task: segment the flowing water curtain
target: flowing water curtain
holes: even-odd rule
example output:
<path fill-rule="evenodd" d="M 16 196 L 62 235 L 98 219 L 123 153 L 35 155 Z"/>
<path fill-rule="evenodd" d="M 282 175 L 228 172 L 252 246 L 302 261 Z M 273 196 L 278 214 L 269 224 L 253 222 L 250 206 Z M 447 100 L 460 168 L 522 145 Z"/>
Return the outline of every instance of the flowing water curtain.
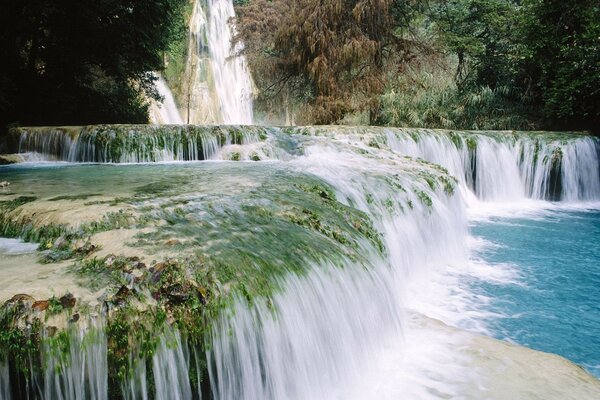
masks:
<path fill-rule="evenodd" d="M 424 159 L 444 167 L 479 199 L 486 201 L 517 201 L 529 198 L 541 200 L 590 201 L 600 199 L 600 177 L 599 158 L 600 139 L 593 137 L 574 134 L 515 134 L 511 132 L 480 132 L 440 131 L 421 129 L 388 129 L 386 139 L 390 147 L 397 152 Z"/>
<path fill-rule="evenodd" d="M 159 77 L 156 83 L 156 87 L 158 92 L 163 98 L 162 104 L 151 104 L 150 115 L 151 121 L 155 124 L 173 124 L 180 125 L 184 123 L 176 104 L 174 96 L 163 77 Z"/>
<path fill-rule="evenodd" d="M 55 128 L 24 128 L 11 132 L 11 140 L 15 152 L 41 154 L 45 160 L 56 160 L 74 162 L 126 163 L 177 161 L 195 161 L 219 158 L 223 147 L 235 145 L 257 145 L 267 137 L 268 129 L 260 127 L 241 128 L 234 126 L 169 126 L 91 126 L 89 127 Z"/>
<path fill-rule="evenodd" d="M 234 21 L 235 13 L 232 0 L 195 0 L 190 25 L 190 32 L 186 70 L 184 80 L 184 96 L 182 107 L 184 118 L 190 123 L 216 123 L 249 125 L 253 123 L 253 82 L 246 59 L 242 54 L 243 44 L 239 42 L 233 44 L 232 40 L 236 34 Z"/>

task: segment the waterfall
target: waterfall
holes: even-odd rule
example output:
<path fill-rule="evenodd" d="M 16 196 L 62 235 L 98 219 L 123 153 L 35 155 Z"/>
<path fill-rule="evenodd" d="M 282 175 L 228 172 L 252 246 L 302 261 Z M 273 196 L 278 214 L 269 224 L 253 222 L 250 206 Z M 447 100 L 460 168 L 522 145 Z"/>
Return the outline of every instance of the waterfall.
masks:
<path fill-rule="evenodd" d="M 103 323 L 99 322 L 83 330 L 68 332 L 68 347 L 65 349 L 60 341 L 46 340 L 44 352 L 45 363 L 43 393 L 43 399 L 77 399 L 108 400 L 108 382 L 107 347 Z"/>
<path fill-rule="evenodd" d="M 46 156 L 48 160 L 54 160 L 74 162 L 127 163 L 135 163 L 169 161 L 194 161 L 218 158 L 220 149 L 225 146 L 248 144 L 260 141 L 260 137 L 265 135 L 263 128 L 255 127 L 242 129 L 233 126 L 225 127 L 201 126 L 91 126 L 80 128 L 23 128 L 14 138 L 16 151 L 20 153 L 34 152 Z"/>
<path fill-rule="evenodd" d="M 235 33 L 235 28 L 232 19 L 236 16 L 232 0 L 195 0 L 190 25 L 190 34 L 187 63 L 184 84 L 186 91 L 183 107 L 190 123 L 215 123 L 248 125 L 253 123 L 253 85 L 246 59 L 241 53 L 243 46 L 240 42 L 232 43 Z"/>
<path fill-rule="evenodd" d="M 383 146 L 403 155 L 423 159 L 446 168 L 460 183 L 467 196 L 484 201 L 520 201 L 526 199 L 561 201 L 590 201 L 600 199 L 600 139 L 589 136 L 574 134 L 545 134 L 505 132 L 470 132 L 412 129 L 361 127 L 303 127 L 285 128 L 285 133 L 276 128 L 191 126 L 183 127 L 100 126 L 81 128 L 18 128 L 11 131 L 14 153 L 40 153 L 52 159 L 75 162 L 122 162 L 189 161 L 219 158 L 222 146 L 243 145 L 233 151 L 236 155 L 231 159 L 287 159 L 295 137 L 323 135 L 348 140 L 362 140 L 369 146 Z"/>
<path fill-rule="evenodd" d="M 252 97 L 252 84 L 247 64 L 245 57 L 236 55 L 242 50 L 242 45 L 238 43 L 232 47 L 232 39 L 236 32 L 230 20 L 235 17 L 234 9 L 232 0 L 208 0 L 208 6 L 210 18 L 208 24 L 208 46 L 210 51 L 213 69 L 216 92 L 220 103 L 222 122 L 226 124 L 252 124 L 253 120 Z"/>
<path fill-rule="evenodd" d="M 563 135 L 557 138 L 551 135 L 504 132 L 453 132 L 428 130 L 386 129 L 386 139 L 391 149 L 397 152 L 429 161 L 444 167 L 479 199 L 485 201 L 519 201 L 527 198 L 538 199 L 576 201 L 588 201 L 600 199 L 600 140 L 586 135 Z"/>
<path fill-rule="evenodd" d="M 315 145 L 306 156 L 296 161 L 300 170 L 315 174 L 336 188 L 336 196 L 344 203 L 351 204 L 369 215 L 383 234 L 389 254 L 384 258 L 371 246 L 365 246 L 364 252 L 371 265 L 358 265 L 346 259 L 340 266 L 328 261 L 313 265 L 307 277 L 290 276 L 283 285 L 283 291 L 272 299 L 274 312 L 263 303 L 251 308 L 241 299 L 232 314 L 223 316 L 213 337 L 211 383 L 216 399 L 311 399 L 348 398 L 354 395 L 353 389 L 380 349 L 392 347 L 402 341 L 406 322 L 405 307 L 406 283 L 411 276 L 425 273 L 428 268 L 441 262 L 464 260 L 463 241 L 466 235 L 466 220 L 459 196 L 449 198 L 441 191 L 434 191 L 425 183 L 409 179 L 394 183 L 385 180 L 384 176 L 394 176 L 393 168 L 346 153 L 341 153 Z M 418 192 L 425 193 L 433 199 L 431 209 L 413 193 L 405 196 L 398 192 L 398 186 L 407 187 L 416 186 Z M 409 208 L 408 203 L 415 208 L 405 213 L 398 210 Z"/>
<path fill-rule="evenodd" d="M 408 358 L 405 372 L 395 381 L 408 399 L 459 398 L 453 379 L 460 375 L 480 390 L 473 398 L 485 397 L 486 388 L 462 368 L 454 351 L 464 343 L 446 343 L 445 330 L 425 345 L 429 351 L 419 355 L 420 363 L 411 364 L 407 351 L 410 338 L 424 333 L 414 326 L 414 313 L 423 313 L 444 320 L 428 297 L 437 271 L 467 264 L 467 224 L 465 200 L 509 202 L 530 198 L 569 201 L 600 200 L 599 140 L 583 135 L 536 134 L 504 132 L 464 132 L 362 127 L 298 127 L 290 128 L 167 126 L 94 126 L 63 128 L 13 128 L 10 138 L 20 152 L 36 152 L 65 161 L 120 162 L 143 162 L 171 160 L 203 160 L 220 157 L 220 152 L 254 150 L 259 144 L 271 149 L 272 161 L 256 168 L 275 169 L 273 176 L 307 176 L 322 182 L 335 192 L 335 211 L 346 218 L 345 210 L 359 210 L 382 237 L 382 247 L 363 237 L 356 243 L 358 257 L 340 252 L 339 257 L 325 253 L 300 261 L 306 270 L 279 277 L 278 288 L 269 299 L 235 297 L 231 308 L 225 308 L 214 320 L 206 353 L 201 353 L 176 328 L 164 327 L 151 355 L 129 354 L 129 374 L 118 389 L 125 399 L 197 399 L 202 380 L 199 364 L 206 361 L 211 394 L 217 399 L 266 399 L 377 398 L 365 372 L 375 371 L 393 354 L 392 362 Z M 70 398 L 106 399 L 109 374 L 107 340 L 101 329 L 92 328 L 89 332 L 69 330 L 67 350 L 47 345 L 44 351 L 46 369 L 39 383 L 40 393 L 31 398 L 63 399 Z M 264 192 L 259 181 L 254 188 L 240 187 L 241 193 L 252 191 L 256 201 L 275 199 L 282 202 L 289 200 L 280 191 Z M 9 397 L 9 367 L 0 360 L 0 398 Z M 242 223 L 243 202 L 233 216 L 237 233 L 246 230 Z M 240 173 L 246 182 L 254 179 L 245 169 L 254 164 L 249 163 L 224 172 Z M 194 199 L 184 195 L 186 207 L 179 208 L 181 213 L 203 212 L 191 207 Z M 453 312 L 459 316 L 464 310 L 459 301 L 452 297 Z M 207 188 L 200 201 L 217 196 Z M 203 187 L 202 180 L 185 185 L 194 188 Z M 433 302 L 448 302 L 445 292 Z M 457 181 L 460 192 L 454 190 L 452 175 Z M 192 214 L 185 223 L 197 223 Z M 436 361 L 426 359 L 432 353 Z"/>
<path fill-rule="evenodd" d="M 163 100 L 162 105 L 153 105 L 151 109 L 151 120 L 157 124 L 171 124 L 180 125 L 184 123 L 176 104 L 174 97 L 165 80 L 160 76 L 156 83 L 156 87 Z"/>

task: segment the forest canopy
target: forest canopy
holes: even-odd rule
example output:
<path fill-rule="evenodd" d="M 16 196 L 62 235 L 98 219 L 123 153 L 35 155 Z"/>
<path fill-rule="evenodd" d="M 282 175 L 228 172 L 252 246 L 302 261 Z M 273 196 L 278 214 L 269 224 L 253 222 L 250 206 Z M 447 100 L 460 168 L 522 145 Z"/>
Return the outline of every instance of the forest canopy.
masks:
<path fill-rule="evenodd" d="M 242 0 L 238 2 L 238 30 L 259 89 L 258 105 L 266 117 L 278 107 L 295 107 L 302 123 L 336 123 L 343 122 L 406 126 L 477 129 L 521 129 L 536 128 L 597 130 L 600 125 L 600 6 L 597 1 L 522 0 Z"/>
<path fill-rule="evenodd" d="M 600 129 L 600 6 L 596 0 L 565 1 L 547 0 L 234 0 L 238 17 L 235 21 L 238 40 L 244 42 L 242 53 L 247 57 L 256 87 L 256 119 L 269 123 L 329 124 L 334 123 L 461 129 Z M 154 71 L 164 71 L 169 54 L 177 54 L 177 61 L 169 63 L 166 78 L 182 73 L 186 56 L 187 24 L 192 0 L 108 0 L 86 1 L 64 0 L 4 1 L 0 7 L 0 45 L 3 57 L 0 66 L 0 124 L 39 125 L 148 122 L 149 101 L 160 98 L 154 86 Z"/>
<path fill-rule="evenodd" d="M 150 1 L 128 0 L 9 0 L 0 4 L 0 47 L 3 51 L 0 66 L 0 124 L 4 126 L 12 123 L 37 125 L 109 123 L 148 123 L 149 98 L 159 99 L 154 85 L 155 77 L 151 72 L 163 69 L 163 55 L 175 41 L 184 40 L 187 22 L 182 11 L 187 0 L 156 0 Z"/>

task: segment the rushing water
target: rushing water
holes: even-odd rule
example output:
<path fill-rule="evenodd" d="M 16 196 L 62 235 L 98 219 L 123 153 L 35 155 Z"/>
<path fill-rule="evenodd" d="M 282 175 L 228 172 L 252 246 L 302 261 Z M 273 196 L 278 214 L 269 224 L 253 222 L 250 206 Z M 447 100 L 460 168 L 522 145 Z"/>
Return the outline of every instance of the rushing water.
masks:
<path fill-rule="evenodd" d="M 161 76 L 156 84 L 157 90 L 164 100 L 160 106 L 153 106 L 151 110 L 151 121 L 156 124 L 183 124 L 184 122 L 194 124 L 230 124 L 249 125 L 253 123 L 253 82 L 246 59 L 242 52 L 244 43 L 232 41 L 236 34 L 234 19 L 235 15 L 233 0 L 195 0 L 189 24 L 189 32 L 186 65 L 183 75 L 175 78 L 180 81 L 181 90 L 177 105 L 174 97 L 165 80 Z"/>
<path fill-rule="evenodd" d="M 238 55 L 242 49 L 241 43 L 232 44 L 232 40 L 235 35 L 235 27 L 231 19 L 235 17 L 235 13 L 232 0 L 208 0 L 207 4 L 209 17 L 208 22 L 207 36 L 213 71 L 215 88 L 220 105 L 221 117 L 221 123 L 228 124 L 242 124 L 249 125 L 253 123 L 252 92 L 252 82 L 247 63 L 244 56 Z"/>
<path fill-rule="evenodd" d="M 386 148 L 443 166 L 458 180 L 465 196 L 486 201 L 514 202 L 528 198 L 553 200 L 582 201 L 600 199 L 600 139 L 582 135 L 535 134 L 506 132 L 459 132 L 412 129 L 348 128 L 313 128 L 298 127 L 285 129 L 288 134 L 325 135 L 353 145 L 358 144 Z M 220 147 L 232 144 L 254 145 L 235 149 L 236 159 L 290 159 L 290 146 L 298 146 L 277 128 L 237 127 L 90 127 L 81 129 L 21 128 L 13 131 L 14 152 L 36 152 L 60 160 L 75 162 L 138 162 L 202 160 L 220 157 Z M 270 140 L 263 141 L 267 135 L 267 131 L 271 133 Z"/>
<path fill-rule="evenodd" d="M 212 123 L 249 125 L 253 123 L 253 83 L 245 57 L 240 54 L 243 48 L 243 43 L 232 41 L 236 34 L 233 20 L 235 13 L 232 0 L 195 0 L 190 25 L 190 33 L 185 88 L 185 104 L 180 108 L 185 109 L 190 123 Z"/>
<path fill-rule="evenodd" d="M 159 93 L 163 98 L 162 104 L 158 107 L 157 111 L 150 113 L 154 123 L 159 124 L 179 125 L 184 123 L 176 104 L 174 97 L 165 80 L 161 76 L 156 83 L 156 87 Z"/>
<path fill-rule="evenodd" d="M 504 279 L 494 281 L 476 280 L 472 283 L 472 291 L 490 299 L 483 309 L 494 314 L 486 318 L 488 330 L 496 337 L 509 340 L 538 350 L 560 354 L 584 366 L 594 374 L 600 377 L 600 350 L 598 300 L 600 296 L 600 210 L 575 210 L 550 208 L 519 217 L 497 217 L 473 222 L 472 233 L 478 238 L 474 256 L 482 263 L 486 263 L 496 270 L 503 270 L 507 272 Z"/>
<path fill-rule="evenodd" d="M 564 374 L 529 365 L 534 356 L 520 348 L 505 348 L 493 341 L 476 342 L 465 330 L 454 330 L 443 324 L 505 338 L 542 350 L 559 353 L 592 369 L 597 365 L 595 333 L 599 328 L 592 287 L 596 281 L 598 212 L 550 212 L 539 217 L 515 218 L 514 214 L 530 206 L 537 209 L 559 207 L 545 200 L 563 200 L 562 207 L 600 200 L 598 141 L 590 137 L 363 128 L 312 128 L 245 130 L 241 135 L 236 127 L 192 131 L 179 128 L 109 128 L 80 130 L 21 130 L 14 133 L 20 151 L 35 151 L 68 161 L 128 162 L 226 158 L 234 153 L 243 163 L 214 162 L 159 165 L 89 166 L 64 165 L 11 167 L 0 170 L 0 180 L 11 180 L 11 190 L 24 191 L 44 198 L 64 193 L 127 192 L 133 187 L 164 180 L 180 184 L 190 222 L 207 217 L 207 199 L 219 199 L 220 217 L 235 216 L 236 225 L 243 223 L 243 196 L 261 195 L 260 201 L 279 204 L 286 185 L 309 176 L 331 186 L 342 204 L 365 214 L 383 236 L 383 253 L 370 240 L 359 243 L 361 257 L 325 256 L 303 260 L 304 274 L 290 273 L 277 277 L 279 289 L 269 303 L 238 298 L 234 307 L 218 318 L 208 355 L 211 390 L 216 399 L 508 398 L 503 388 L 494 387 L 496 381 L 514 384 L 516 397 L 535 391 L 539 398 L 550 398 L 557 389 L 574 393 L 592 378 L 582 377 L 571 387 L 563 384 L 562 377 L 577 374 L 566 364 Z M 166 330 L 151 360 L 134 362 L 134 373 L 121 389 L 127 399 L 148 398 L 147 373 L 153 375 L 155 399 L 191 399 L 190 373 L 199 356 L 176 331 Z M 89 360 L 103 359 L 104 338 L 99 335 L 95 346 L 80 350 L 81 333 L 74 336 L 75 357 L 53 383 L 45 379 L 46 398 L 75 398 L 81 389 L 102 399 L 106 373 L 100 361 L 95 369 Z M 235 246 L 277 246 L 266 250 L 282 255 L 289 243 L 268 226 L 249 226 L 246 232 L 270 241 L 256 244 L 248 237 Z M 443 165 L 459 182 L 454 192 L 442 183 L 449 178 L 438 167 L 415 159 L 419 158 Z M 469 240 L 469 221 L 472 233 L 496 246 L 476 247 L 483 239 Z M 498 375 L 498 369 L 524 371 L 509 379 Z M 0 395 L 5 388 L 5 367 L 0 364 Z M 506 208 L 513 218 L 488 218 Z M 594 384 L 581 398 L 592 398 L 600 390 Z M 210 153 L 199 156 L 209 141 L 214 144 Z M 268 162 L 251 162 L 255 153 Z M 545 373 L 529 382 L 536 369 Z M 161 207 L 159 201 L 143 205 Z M 218 233 L 216 220 L 209 225 Z M 189 232 L 188 222 L 179 228 Z M 510 355 L 490 357 L 495 352 Z"/>

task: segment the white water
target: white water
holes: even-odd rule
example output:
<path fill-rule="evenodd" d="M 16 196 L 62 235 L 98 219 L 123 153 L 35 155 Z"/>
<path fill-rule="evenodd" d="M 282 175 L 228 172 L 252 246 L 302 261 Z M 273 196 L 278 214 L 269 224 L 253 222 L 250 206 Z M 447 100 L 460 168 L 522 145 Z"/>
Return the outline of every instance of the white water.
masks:
<path fill-rule="evenodd" d="M 557 194 L 558 199 L 569 201 L 588 201 L 600 199 L 600 161 L 598 140 L 587 136 L 574 136 L 564 141 L 524 136 L 515 137 L 510 134 L 497 133 L 493 135 L 455 133 L 455 143 L 447 132 L 424 130 L 413 131 L 397 130 L 387 130 L 387 141 L 391 149 L 402 154 L 421 158 L 445 167 L 465 188 L 469 188 L 480 200 L 498 202 L 518 202 L 527 198 L 538 199 L 548 199 L 552 191 L 551 176 L 555 151 L 562 153 L 560 175 L 562 185 Z M 475 152 L 469 150 L 468 139 L 477 144 Z"/>
<path fill-rule="evenodd" d="M 171 91 L 162 77 L 157 81 L 156 86 L 164 100 L 162 105 L 153 105 L 151 112 L 151 121 L 156 124 L 220 124 L 251 125 L 253 121 L 253 84 L 247 61 L 242 54 L 243 46 L 241 42 L 232 43 L 236 33 L 234 20 L 235 12 L 232 0 L 195 0 L 189 25 L 188 51 L 185 72 L 180 78 L 182 89 L 178 107 Z"/>
<path fill-rule="evenodd" d="M 208 26 L 208 46 L 210 51 L 214 77 L 215 88 L 220 104 L 222 123 L 227 124 L 242 124 L 249 125 L 253 123 L 252 93 L 252 83 L 247 63 L 244 56 L 238 55 L 242 48 L 240 42 L 232 47 L 232 40 L 235 34 L 235 27 L 230 20 L 235 17 L 235 13 L 232 0 L 208 0 L 208 11 L 209 15 Z"/>
<path fill-rule="evenodd" d="M 251 144 L 259 141 L 259 134 L 264 133 L 262 128 L 246 128 L 241 131 L 235 127 L 210 127 L 180 126 L 160 127 L 156 126 L 120 127 L 92 127 L 78 128 L 25 128 L 19 133 L 17 152 L 22 153 L 30 153 L 37 154 L 37 159 L 52 161 L 118 163 L 135 163 L 208 160 L 221 158 L 221 147 L 237 144 Z M 112 141 L 119 141 L 119 148 L 112 147 Z"/>
<path fill-rule="evenodd" d="M 339 266 L 326 261 L 314 265 L 307 277 L 290 276 L 283 285 L 284 291 L 273 298 L 274 313 L 262 304 L 251 310 L 241 300 L 232 316 L 225 316 L 213 339 L 215 344 L 211 355 L 215 368 L 210 372 L 213 389 L 218 399 L 333 399 L 361 398 L 379 383 L 365 381 L 365 373 L 385 362 L 389 348 L 402 352 L 407 325 L 406 306 L 407 281 L 421 275 L 427 275 L 430 268 L 443 262 L 466 260 L 464 239 L 466 235 L 466 220 L 459 196 L 449 199 L 442 193 L 434 193 L 422 182 L 401 179 L 401 186 L 427 192 L 433 198 L 433 206 L 430 210 L 410 191 L 404 196 L 382 178 L 393 174 L 394 166 L 325 147 L 315 146 L 307 149 L 307 156 L 296 160 L 295 165 L 302 171 L 316 174 L 334 186 L 339 199 L 368 213 L 385 237 L 388 257 L 381 257 L 374 248 L 365 243 L 364 252 L 371 265 L 358 265 L 348 261 Z M 436 387 L 441 394 L 452 395 L 451 376 L 424 380 L 415 386 L 408 379 L 400 383 L 417 398 L 422 398 L 428 387 Z M 384 205 L 388 199 L 394 199 L 394 212 Z M 405 213 L 398 211 L 406 207 L 409 200 L 415 208 Z M 366 192 L 374 197 L 370 205 L 365 197 Z M 428 364 L 413 367 L 428 369 Z"/>
<path fill-rule="evenodd" d="M 214 333 L 210 375 L 211 385 L 217 399 L 324 399 L 407 398 L 414 399 L 503 397 L 497 393 L 489 393 L 485 378 L 476 368 L 477 356 L 467 356 L 459 351 L 468 345 L 466 335 L 450 332 L 433 324 L 424 323 L 414 315 L 422 314 L 456 326 L 476 323 L 479 312 L 471 307 L 471 294 L 460 288 L 460 276 L 467 274 L 493 275 L 500 279 L 510 278 L 511 271 L 490 271 L 486 266 L 469 263 L 466 205 L 523 203 L 527 198 L 544 198 L 550 167 L 546 155 L 553 155 L 553 146 L 539 148 L 537 160 L 527 158 L 535 143 L 526 138 L 516 142 L 502 142 L 484 135 L 477 136 L 477 155 L 473 159 L 466 146 L 460 147 L 440 133 L 424 133 L 416 140 L 406 132 L 389 130 L 386 142 L 398 153 L 442 163 L 459 181 L 460 191 L 448 197 L 439 186 L 433 191 L 417 173 L 424 167 L 416 165 L 414 173 L 401 162 L 402 158 L 384 150 L 373 150 L 365 155 L 342 140 L 304 142 L 301 156 L 288 155 L 290 167 L 319 177 L 335 187 L 338 200 L 366 212 L 384 235 L 386 252 L 383 256 L 369 243 L 362 244 L 367 263 L 363 264 L 348 260 L 313 263 L 307 277 L 289 276 L 282 284 L 283 290 L 272 299 L 275 311 L 260 302 L 251 309 L 243 299 L 238 301 L 233 314 L 223 315 Z M 565 199 L 600 200 L 597 149 L 592 139 L 581 137 L 561 146 L 563 152 L 562 195 Z M 191 361 L 186 346 L 175 333 L 166 335 L 152 361 L 157 398 L 192 398 L 186 379 Z M 138 367 L 126 391 L 134 399 L 148 398 L 145 382 L 146 367 Z M 416 196 L 417 191 L 427 193 L 434 202 L 430 209 Z M 389 177 L 395 177 L 405 192 L 389 182 Z M 527 155 L 520 159 L 521 146 Z M 477 164 L 474 175 L 471 167 L 473 161 Z M 468 136 L 460 138 L 465 145 Z M 487 180 L 497 183 L 495 188 Z"/>
<path fill-rule="evenodd" d="M 239 42 L 233 44 L 232 40 L 236 34 L 234 21 L 235 13 L 232 0 L 196 0 L 190 23 L 190 42 L 185 84 L 187 88 L 189 119 L 190 123 L 233 124 L 249 125 L 253 123 L 253 84 L 248 65 L 244 56 L 240 54 L 244 45 Z"/>
<path fill-rule="evenodd" d="M 104 334 L 102 324 L 98 323 L 89 329 L 72 332 L 69 336 L 69 350 L 65 354 L 59 346 L 53 347 L 46 343 L 44 358 L 45 364 L 43 394 L 42 399 L 79 399 L 102 400 L 108 399 L 108 372 L 106 338 Z"/>
<path fill-rule="evenodd" d="M 368 245 L 364 250 L 372 265 L 356 265 L 349 261 L 341 268 L 326 261 L 314 265 L 307 277 L 289 277 L 273 300 L 274 313 L 265 304 L 249 308 L 243 300 L 239 302 L 233 315 L 225 315 L 213 339 L 211 382 L 216 399 L 324 399 L 407 398 L 414 399 L 503 397 L 501 392 L 488 392 L 494 378 L 476 370 L 475 358 L 459 351 L 468 346 L 467 334 L 447 332 L 413 320 L 409 309 L 449 324 L 485 332 L 479 321 L 485 316 L 476 306 L 487 300 L 474 299 L 460 281 L 465 276 L 484 276 L 488 279 L 512 279 L 513 270 L 493 271 L 487 266 L 468 259 L 467 222 L 463 201 L 523 202 L 527 197 L 544 198 L 550 172 L 553 147 L 540 149 L 537 161 L 520 160 L 520 148 L 533 146 L 535 142 L 524 139 L 515 143 L 498 141 L 483 135 L 477 137 L 477 151 L 474 160 L 469 153 L 463 136 L 464 149 L 459 148 L 441 134 L 421 135 L 416 140 L 400 131 L 387 139 L 395 151 L 443 164 L 458 177 L 462 195 L 450 198 L 425 186 L 417 187 L 433 198 L 432 210 L 420 205 L 408 213 L 394 213 L 382 204 L 393 198 L 395 210 L 406 208 L 407 202 L 395 187 L 378 182 L 377 176 L 393 176 L 393 170 L 381 160 L 373 161 L 349 152 L 339 152 L 334 145 L 305 148 L 305 156 L 293 162 L 302 171 L 315 174 L 333 185 L 343 201 L 366 212 L 386 238 L 387 256 L 382 258 Z M 580 138 L 563 146 L 562 180 L 569 183 L 562 189 L 562 198 L 580 200 L 600 199 L 597 145 L 589 138 Z M 414 180 L 402 183 L 403 187 L 420 185 Z M 376 200 L 369 202 L 364 198 L 369 192 Z M 413 204 L 420 204 L 418 199 L 409 197 Z M 476 163 L 475 174 L 470 164 Z"/>
<path fill-rule="evenodd" d="M 174 97 L 165 80 L 160 76 L 156 83 L 156 87 L 159 93 L 163 98 L 162 104 L 158 106 L 158 112 L 154 113 L 153 114 L 154 123 L 159 124 L 176 125 L 180 125 L 184 123 L 176 104 Z"/>
<path fill-rule="evenodd" d="M 38 247 L 38 245 L 33 243 L 28 243 L 21 240 L 16 239 L 0 238 L 0 255 L 17 255 L 33 253 Z"/>

